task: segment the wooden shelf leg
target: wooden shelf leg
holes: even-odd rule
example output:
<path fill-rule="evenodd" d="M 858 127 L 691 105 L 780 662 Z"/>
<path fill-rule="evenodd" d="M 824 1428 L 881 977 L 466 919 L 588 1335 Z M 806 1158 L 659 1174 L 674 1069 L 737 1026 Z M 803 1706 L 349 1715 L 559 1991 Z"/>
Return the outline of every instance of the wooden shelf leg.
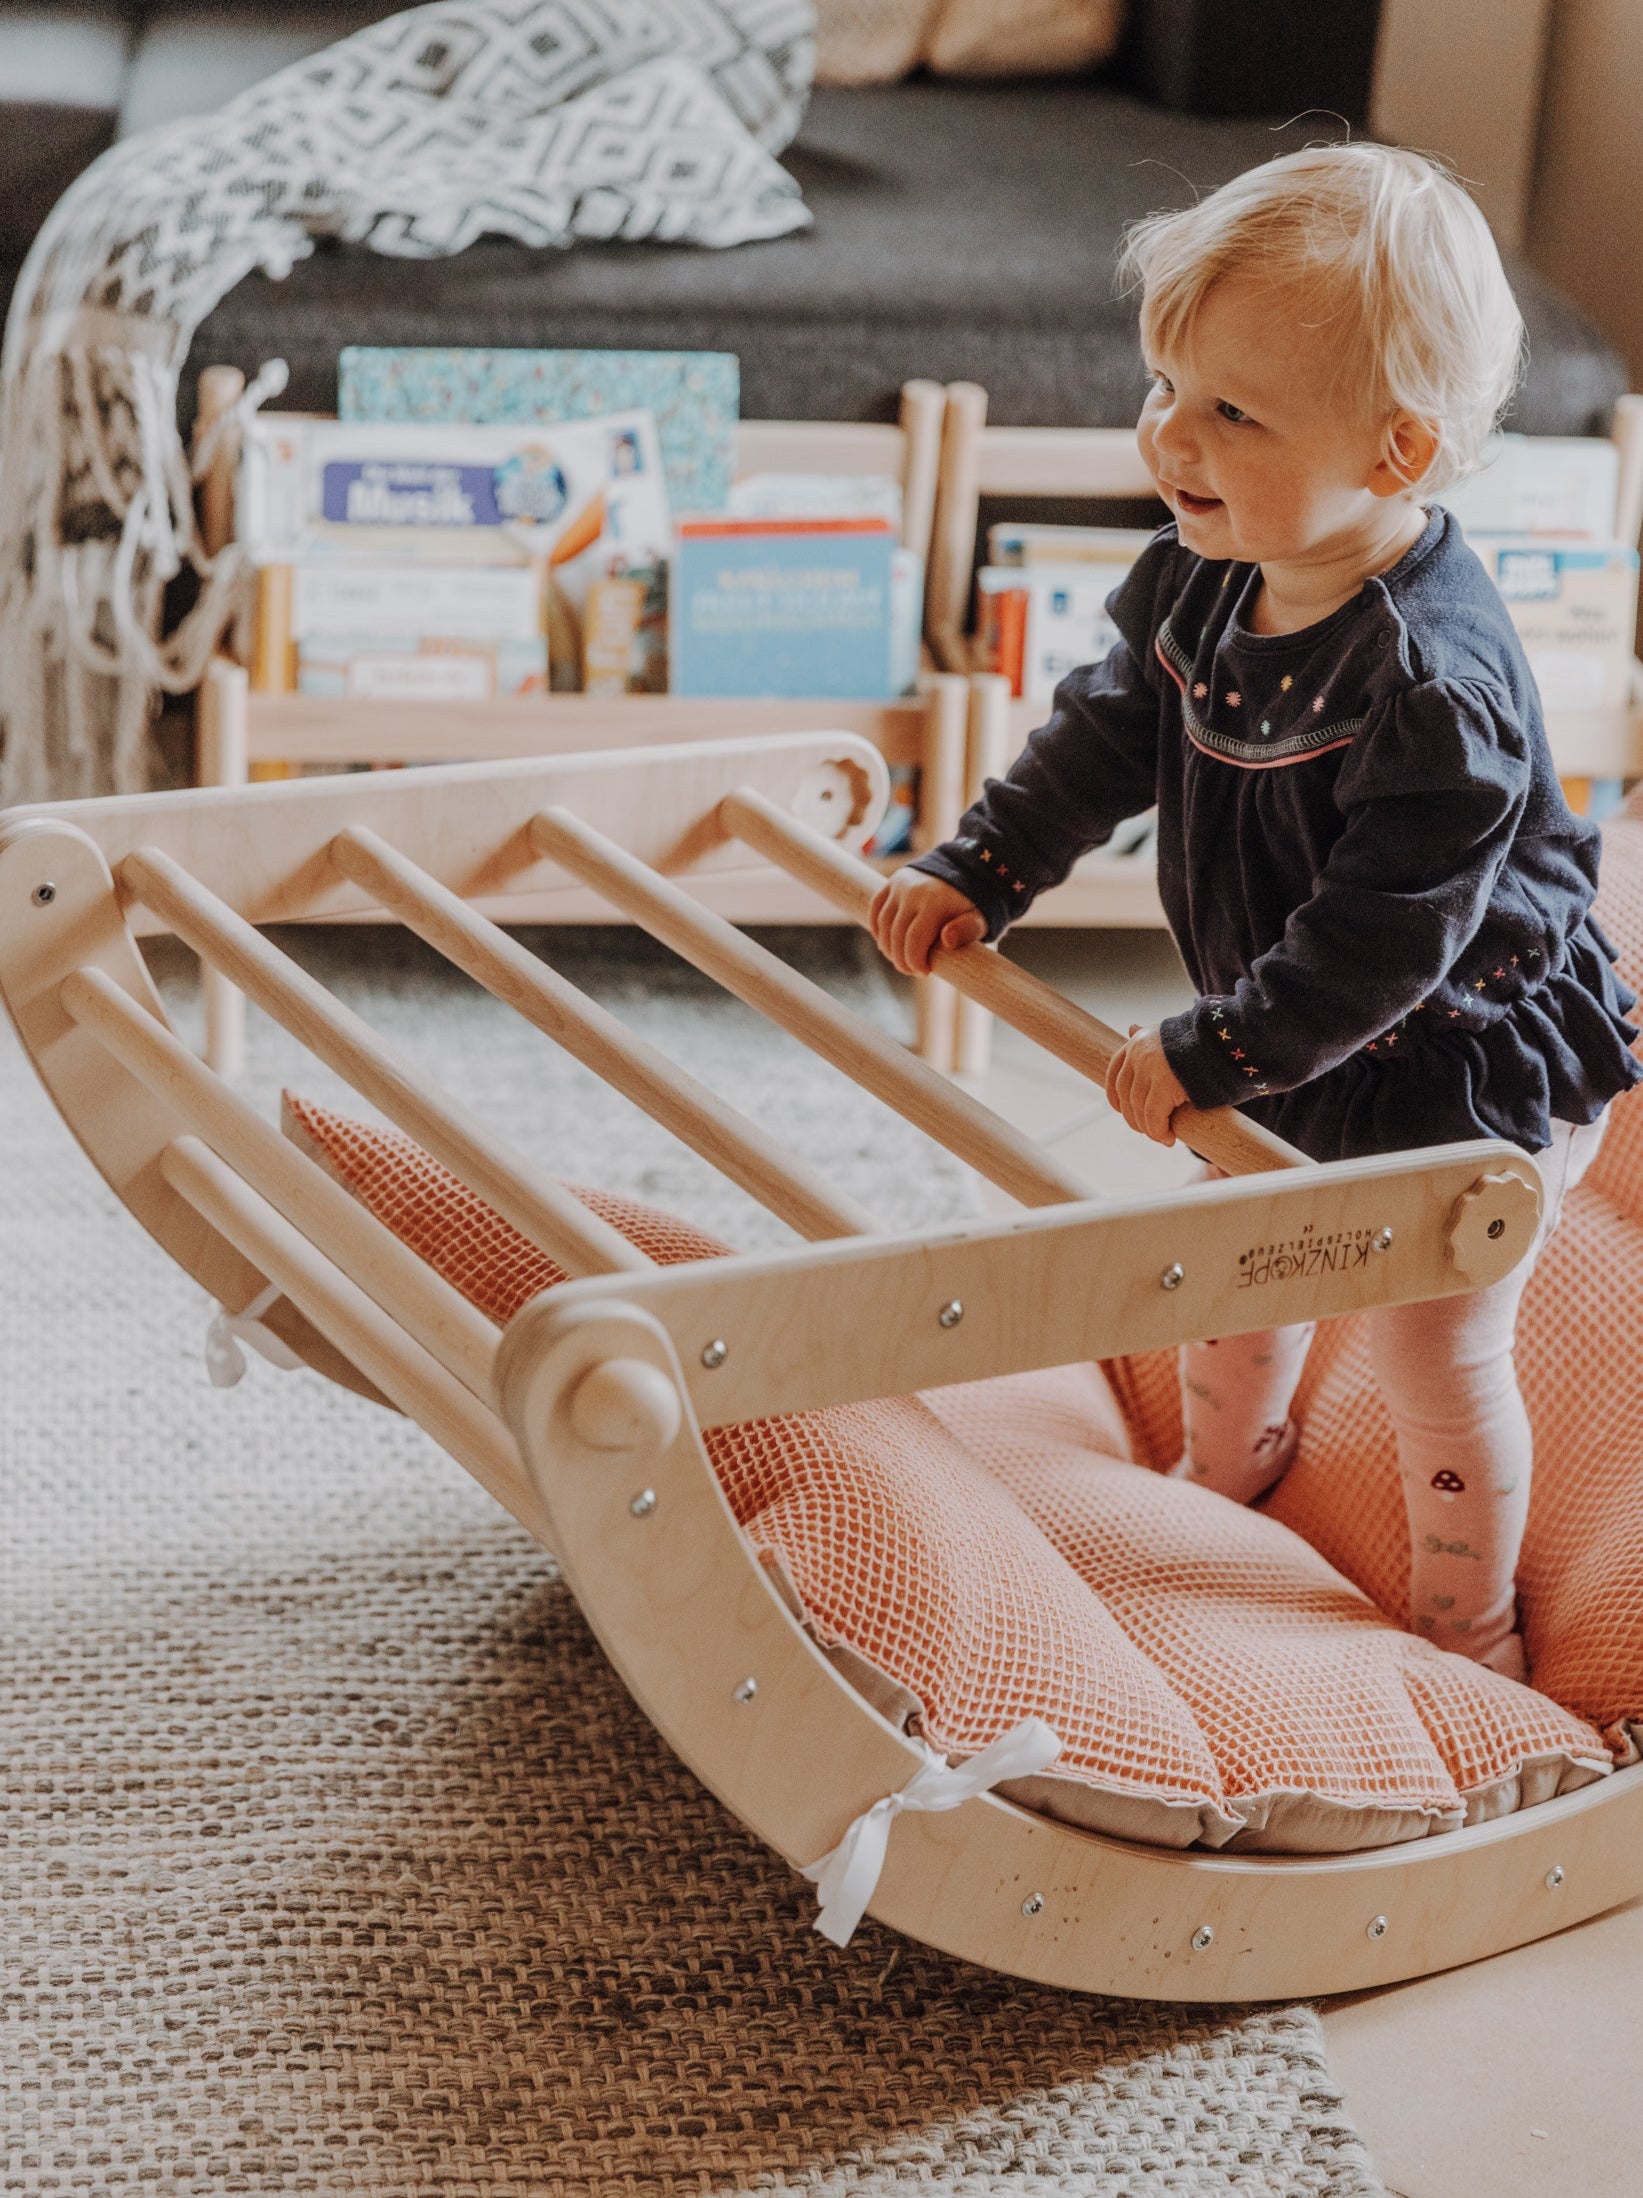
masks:
<path fill-rule="evenodd" d="M 196 698 L 196 780 L 200 786 L 243 786 L 248 780 L 248 681 L 245 669 L 221 657 L 211 664 Z M 213 967 L 201 965 L 206 1032 L 202 1057 L 221 1077 L 240 1075 L 245 1065 L 245 1003 L 243 994 Z"/>
<path fill-rule="evenodd" d="M 1008 680 L 996 674 L 975 674 L 969 684 L 966 806 L 980 797 L 987 778 L 1002 775 L 1009 765 L 1010 693 Z M 955 1060 L 959 1074 L 978 1077 L 985 1075 L 991 1063 L 994 1017 L 975 999 L 961 998 L 958 1003 Z"/>
<path fill-rule="evenodd" d="M 926 682 L 927 715 L 913 851 L 922 854 L 954 835 L 964 807 L 968 744 L 968 684 L 955 675 L 935 675 Z M 943 980 L 931 977 L 914 980 L 917 1054 L 931 1066 L 948 1075 L 956 1065 L 956 1039 L 960 1001 L 954 989 Z"/>
<path fill-rule="evenodd" d="M 987 411 L 987 393 L 975 383 L 954 383 L 947 386 L 940 470 L 934 508 L 926 602 L 927 630 L 935 658 L 947 671 L 964 672 L 970 667 L 964 629 L 978 525 L 981 442 Z"/>

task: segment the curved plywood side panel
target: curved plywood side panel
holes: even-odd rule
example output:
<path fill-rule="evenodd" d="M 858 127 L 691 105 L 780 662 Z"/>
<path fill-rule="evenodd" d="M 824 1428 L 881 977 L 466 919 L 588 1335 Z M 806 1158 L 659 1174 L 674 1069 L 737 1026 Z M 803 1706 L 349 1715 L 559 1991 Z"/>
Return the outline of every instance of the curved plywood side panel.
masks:
<path fill-rule="evenodd" d="M 1231 1857 L 1176 1852 L 1090 1835 L 984 1796 L 947 1815 L 907 1815 L 896 1820 L 872 1915 L 952 1955 L 1048 1984 L 1088 1991 L 1211 2002 L 1304 1996 L 1383 1985 L 1478 1958 L 1575 1923 L 1643 1890 L 1643 1765 L 1567 1797 L 1475 1830 L 1335 1859 Z M 742 1822 L 795 1866 L 820 1858 L 860 1812 L 909 1781 L 922 1756 L 832 1670 L 778 1599 L 724 1501 L 698 1435 L 679 1362 L 659 1321 L 630 1303 L 542 1297 L 518 1317 L 504 1339 L 499 1373 L 504 1409 L 544 1501 L 552 1542 L 589 1621 L 631 1693 L 674 1750 Z M 678 1405 L 624 1449 L 577 1399 L 578 1384 L 610 1361 L 636 1361 L 664 1375 Z"/>
<path fill-rule="evenodd" d="M 213 1297 L 238 1311 L 264 1288 L 264 1276 L 181 1198 L 160 1172 L 160 1154 L 188 1125 L 68 1016 L 57 998 L 62 980 L 77 967 L 99 968 L 168 1029 L 165 1012 L 127 928 L 110 869 L 98 845 L 75 825 L 46 814 L 16 813 L 0 822 L 0 994 L 38 1073 L 74 1136 L 105 1181 L 156 1241 Z M 387 1401 L 287 1299 L 268 1313 L 266 1322 L 318 1371 L 380 1403 Z"/>
<path fill-rule="evenodd" d="M 43 813 L 14 812 L 0 822 L 0 992 L 32 1062 L 68 1126 L 104 1180 L 155 1239 L 213 1296 L 238 1309 L 264 1286 L 260 1274 L 173 1191 L 160 1174 L 159 1155 L 190 1125 L 112 1058 L 101 1044 L 70 1017 L 57 996 L 64 980 L 79 967 L 99 969 L 169 1030 L 162 1004 L 128 931 L 107 859 L 92 838 L 75 824 Z"/>

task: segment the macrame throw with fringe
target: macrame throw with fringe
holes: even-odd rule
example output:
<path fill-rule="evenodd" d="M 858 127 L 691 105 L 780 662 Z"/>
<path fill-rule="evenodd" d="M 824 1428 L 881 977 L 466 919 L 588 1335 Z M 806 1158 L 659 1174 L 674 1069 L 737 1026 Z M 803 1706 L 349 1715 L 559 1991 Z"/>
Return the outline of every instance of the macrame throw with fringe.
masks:
<path fill-rule="evenodd" d="M 149 726 L 160 695 L 193 690 L 245 595 L 246 561 L 234 545 L 210 558 L 197 531 L 191 490 L 214 454 L 210 437 L 187 456 L 177 426 L 178 381 L 198 323 L 252 269 L 280 278 L 323 237 L 410 259 L 439 257 L 498 234 L 537 248 L 624 237 L 720 247 L 788 233 L 810 222 L 796 184 L 774 157 L 794 136 L 808 92 L 814 51 L 814 0 L 439 0 L 372 26 L 258 85 L 211 116 L 170 124 L 115 146 L 70 187 L 35 242 L 13 298 L 0 375 L 0 804 L 142 788 L 149 775 Z M 247 389 L 238 418 L 284 386 L 277 361 Z M 168 589 L 187 572 L 197 583 L 191 608 L 167 625 Z"/>

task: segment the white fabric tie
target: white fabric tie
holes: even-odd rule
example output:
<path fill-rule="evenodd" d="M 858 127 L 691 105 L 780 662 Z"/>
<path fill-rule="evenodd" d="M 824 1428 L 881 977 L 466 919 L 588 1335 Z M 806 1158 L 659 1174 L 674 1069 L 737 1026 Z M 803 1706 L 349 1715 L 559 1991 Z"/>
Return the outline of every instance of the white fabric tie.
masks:
<path fill-rule="evenodd" d="M 277 1285 L 270 1284 L 238 1314 L 231 1314 L 220 1303 L 208 1327 L 205 1346 L 206 1367 L 213 1386 L 226 1389 L 239 1383 L 247 1368 L 242 1345 L 247 1345 L 281 1370 L 297 1370 L 304 1362 L 277 1334 L 263 1324 L 262 1318 L 282 1294 Z"/>
<path fill-rule="evenodd" d="M 1061 1754 L 1061 1739 L 1045 1721 L 1029 1716 L 961 1766 L 949 1767 L 944 1757 L 925 1746 L 925 1761 L 904 1788 L 883 1798 L 856 1818 L 836 1847 L 801 1873 L 818 1888 L 818 1911 L 813 1927 L 837 1946 L 847 1946 L 875 1892 L 884 1863 L 891 1822 L 904 1811 L 940 1812 L 954 1809 L 1005 1780 L 1029 1776 L 1046 1769 Z"/>

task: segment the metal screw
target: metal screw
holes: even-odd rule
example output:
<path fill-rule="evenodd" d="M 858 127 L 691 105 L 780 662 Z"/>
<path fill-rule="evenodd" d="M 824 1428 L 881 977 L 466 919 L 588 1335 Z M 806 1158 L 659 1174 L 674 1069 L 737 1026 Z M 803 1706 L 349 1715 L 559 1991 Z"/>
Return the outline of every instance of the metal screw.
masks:
<path fill-rule="evenodd" d="M 728 1355 L 728 1344 L 721 1338 L 716 1338 L 708 1343 L 700 1352 L 700 1363 L 709 1370 L 715 1370 L 724 1363 Z"/>
<path fill-rule="evenodd" d="M 733 1688 L 733 1699 L 737 1702 L 743 1704 L 751 1702 L 758 1692 L 756 1679 L 750 1675 Z"/>
<path fill-rule="evenodd" d="M 630 1513 L 637 1518 L 646 1517 L 656 1509 L 657 1497 L 653 1489 L 646 1488 L 634 1496 L 629 1505 Z"/>
<path fill-rule="evenodd" d="M 1560 1865 L 1555 1865 L 1547 1873 L 1544 1881 L 1548 1890 L 1555 1891 L 1562 1886 L 1565 1880 L 1565 1869 Z"/>
<path fill-rule="evenodd" d="M 1193 1950 L 1199 1952 L 1206 1951 L 1213 1943 L 1215 1934 L 1211 1926 L 1205 1924 L 1198 1927 L 1192 1935 L 1190 1943 Z"/>
<path fill-rule="evenodd" d="M 1378 1940 L 1386 1936 L 1389 1928 L 1388 1919 L 1383 1913 L 1371 1919 L 1366 1928 L 1366 1936 L 1372 1940 Z"/>
<path fill-rule="evenodd" d="M 1391 1248 L 1393 1241 L 1393 1230 L 1389 1227 L 1383 1227 L 1373 1239 L 1373 1249 L 1379 1252 L 1385 1252 Z"/>
<path fill-rule="evenodd" d="M 1178 1261 L 1165 1268 L 1160 1277 L 1160 1286 L 1167 1291 L 1172 1291 L 1181 1286 L 1185 1279 L 1184 1268 Z"/>
<path fill-rule="evenodd" d="M 1489 1223 L 1486 1234 L 1490 1240 L 1498 1240 L 1505 1232 L 1506 1224 L 1504 1218 L 1497 1218 Z"/>
<path fill-rule="evenodd" d="M 1043 1894 L 1035 1892 L 1026 1897 L 1021 1904 L 1021 1912 L 1024 1917 L 1031 1918 L 1041 1913 L 1046 1905 Z"/>
<path fill-rule="evenodd" d="M 56 898 L 57 889 L 54 883 L 45 880 L 34 889 L 31 897 L 34 904 L 40 907 L 49 906 Z"/>
<path fill-rule="evenodd" d="M 941 1327 L 949 1330 L 957 1326 L 963 1320 L 964 1312 L 963 1302 L 955 1298 L 943 1305 L 938 1314 L 938 1322 Z"/>

